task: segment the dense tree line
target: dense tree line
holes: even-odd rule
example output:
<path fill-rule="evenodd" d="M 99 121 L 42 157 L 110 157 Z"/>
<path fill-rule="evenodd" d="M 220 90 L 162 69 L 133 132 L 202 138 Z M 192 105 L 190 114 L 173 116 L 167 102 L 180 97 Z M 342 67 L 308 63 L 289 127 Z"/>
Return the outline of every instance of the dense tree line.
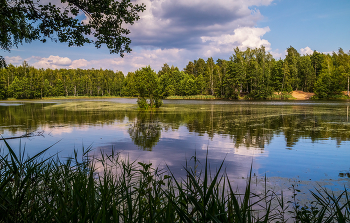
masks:
<path fill-rule="evenodd" d="M 219 59 L 215 62 L 212 58 L 190 61 L 182 71 L 176 67 L 165 64 L 158 73 L 148 67 L 142 68 L 134 72 L 129 72 L 126 76 L 121 72 L 114 72 L 110 70 L 55 69 L 36 69 L 30 66 L 25 62 L 20 66 L 16 67 L 10 65 L 0 70 L 0 98 L 38 98 L 56 96 L 137 96 L 144 100 L 148 98 L 153 98 L 149 102 L 151 107 L 157 107 L 160 98 L 176 95 L 182 96 L 195 95 L 211 95 L 221 98 L 237 99 L 239 95 L 244 95 L 248 98 L 257 99 L 267 99 L 276 91 L 282 96 L 294 90 L 300 90 L 308 92 L 314 92 L 318 98 L 327 98 L 338 97 L 344 91 L 349 91 L 350 61 L 350 52 L 346 53 L 340 48 L 337 53 L 325 54 L 315 51 L 310 55 L 300 55 L 294 47 L 288 47 L 286 58 L 277 60 L 262 46 L 261 48 L 241 50 L 236 48 L 233 55 L 227 60 Z"/>
<path fill-rule="evenodd" d="M 248 98 L 261 99 L 265 99 L 271 96 L 275 91 L 281 94 L 288 93 L 294 90 L 300 90 L 308 92 L 315 92 L 318 98 L 324 98 L 335 97 L 342 94 L 341 92 L 349 89 L 350 64 L 350 52 L 347 54 L 340 48 L 338 53 L 333 53 L 333 55 L 327 55 L 314 51 L 312 55 L 305 55 L 301 56 L 293 47 L 288 47 L 286 58 L 284 59 L 275 60 L 270 53 L 266 52 L 264 47 L 254 49 L 249 49 L 242 51 L 236 48 L 233 54 L 228 61 L 219 59 L 214 63 L 213 59 L 209 58 L 205 61 L 201 59 L 189 62 L 184 70 L 189 76 L 186 81 L 189 86 L 194 86 L 195 91 L 185 93 L 194 94 L 198 93 L 210 95 L 222 98 L 238 98 L 239 94 L 245 94 Z M 171 70 L 165 73 L 171 73 Z"/>
<path fill-rule="evenodd" d="M 44 69 L 36 69 L 27 65 L 26 61 L 21 66 L 15 67 L 10 64 L 7 68 L 0 71 L 0 98 L 5 99 L 3 98 L 11 97 L 19 99 L 30 99 L 46 97 L 69 96 L 102 96 L 107 95 L 120 96 L 124 80 L 124 76 L 122 72 L 114 72 L 110 70 L 97 70 L 93 69 L 89 70 L 75 69 Z"/>

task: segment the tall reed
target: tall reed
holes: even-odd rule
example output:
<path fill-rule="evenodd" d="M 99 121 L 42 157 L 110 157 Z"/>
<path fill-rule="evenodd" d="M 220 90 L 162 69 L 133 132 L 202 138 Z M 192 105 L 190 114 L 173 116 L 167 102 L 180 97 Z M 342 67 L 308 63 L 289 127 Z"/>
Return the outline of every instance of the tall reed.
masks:
<path fill-rule="evenodd" d="M 8 153 L 0 155 L 0 222 L 153 222 L 285 222 L 289 221 L 302 222 L 349 222 L 350 204 L 347 188 L 338 197 L 325 189 L 319 189 L 312 193 L 315 199 L 309 206 L 300 206 L 296 198 L 288 203 L 282 195 L 266 189 L 262 194 L 255 194 L 251 189 L 251 171 L 249 174 L 245 190 L 241 193 L 235 191 L 231 181 L 224 170 L 224 160 L 215 171 L 211 171 L 211 167 L 208 161 L 208 153 L 204 165 L 200 164 L 195 155 L 184 167 L 187 175 L 183 178 L 175 178 L 169 167 L 165 170 L 154 168 L 151 163 L 144 163 L 121 158 L 120 154 L 112 150 L 111 154 L 102 153 L 97 157 L 90 156 L 92 148 L 83 149 L 81 158 L 75 150 L 74 155 L 64 161 L 56 155 L 45 159 L 43 155 L 48 149 L 44 150 L 32 157 L 27 157 L 24 150 L 17 153 L 5 142 Z M 295 189 L 295 196 L 299 192 Z"/>

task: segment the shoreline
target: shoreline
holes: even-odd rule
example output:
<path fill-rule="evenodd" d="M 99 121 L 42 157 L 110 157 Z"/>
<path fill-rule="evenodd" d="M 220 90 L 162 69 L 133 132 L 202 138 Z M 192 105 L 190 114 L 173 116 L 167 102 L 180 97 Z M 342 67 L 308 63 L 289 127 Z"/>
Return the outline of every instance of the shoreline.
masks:
<path fill-rule="evenodd" d="M 287 97 L 282 99 L 277 97 L 281 94 L 278 92 L 274 92 L 274 97 L 272 96 L 271 98 L 267 99 L 259 99 L 260 101 L 281 100 L 299 100 L 303 101 L 312 100 L 349 100 L 350 98 L 342 98 L 320 99 L 314 99 L 311 97 L 315 96 L 315 93 L 306 92 L 302 91 L 292 91 L 292 93 L 291 94 L 287 94 Z M 48 97 L 32 99 L 21 99 L 9 98 L 4 100 L 0 100 L 1 101 L 7 101 L 36 100 L 65 100 L 88 99 L 103 99 L 124 98 L 128 98 L 133 99 L 139 97 L 121 96 L 61 96 L 57 97 Z M 251 100 L 249 99 L 245 99 L 243 94 L 242 96 L 241 96 L 237 99 L 232 99 L 216 98 L 215 96 L 207 95 L 191 95 L 187 96 L 170 96 L 166 98 L 162 99 L 165 100 L 238 100 L 236 101 L 245 100 Z M 343 96 L 347 96 L 347 91 L 343 92 Z"/>

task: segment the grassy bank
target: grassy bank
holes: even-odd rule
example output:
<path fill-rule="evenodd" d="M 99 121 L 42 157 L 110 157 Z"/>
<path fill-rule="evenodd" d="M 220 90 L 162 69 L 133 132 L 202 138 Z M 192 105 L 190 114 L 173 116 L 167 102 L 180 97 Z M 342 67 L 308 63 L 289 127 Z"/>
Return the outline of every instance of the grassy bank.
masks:
<path fill-rule="evenodd" d="M 164 99 L 191 99 L 204 100 L 208 100 L 219 99 L 214 96 L 210 95 L 191 95 L 187 96 L 170 96 Z"/>
<path fill-rule="evenodd" d="M 291 95 L 293 94 L 284 93 L 286 94 L 273 94 L 267 99 L 270 100 L 295 100 L 296 98 Z"/>
<path fill-rule="evenodd" d="M 251 177 L 249 177 L 244 191 L 238 192 L 228 178 L 224 170 L 224 161 L 216 171 L 212 173 L 206 159 L 201 165 L 193 156 L 193 166 L 183 166 L 187 173 L 185 179 L 176 179 L 169 170 L 154 169 L 151 164 L 121 159 L 118 153 L 113 152 L 109 155 L 103 153 L 96 158 L 88 156 L 91 148 L 84 150 L 81 158 L 76 151 L 73 157 L 63 161 L 55 157 L 45 159 L 41 158 L 44 151 L 30 158 L 26 157 L 24 152 L 17 154 L 7 145 L 8 153 L 0 156 L 0 222 L 288 222 L 350 222 L 350 195 L 346 189 L 338 198 L 330 192 L 322 189 L 313 193 L 314 201 L 308 206 L 301 207 L 296 199 L 297 189 L 293 191 L 294 195 L 292 201 L 287 201 L 281 193 L 266 190 L 261 195 L 251 192 Z"/>
<path fill-rule="evenodd" d="M 210 95 L 193 95 L 189 96 L 170 96 L 164 99 L 175 99 L 179 100 L 183 99 L 204 100 L 208 100 L 221 99 L 223 98 L 218 98 L 214 96 Z M 267 98 L 267 100 L 290 100 L 297 99 L 293 97 L 292 94 L 286 94 L 280 95 L 274 94 Z M 238 99 L 239 100 L 251 100 L 251 98 L 247 95 L 240 95 Z"/>

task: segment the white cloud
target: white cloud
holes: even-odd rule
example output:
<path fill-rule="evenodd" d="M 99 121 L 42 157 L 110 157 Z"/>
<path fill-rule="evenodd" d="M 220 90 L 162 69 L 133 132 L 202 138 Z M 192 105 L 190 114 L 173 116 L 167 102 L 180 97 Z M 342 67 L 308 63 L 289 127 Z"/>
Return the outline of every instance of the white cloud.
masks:
<path fill-rule="evenodd" d="M 52 55 L 47 58 L 33 57 L 29 58 L 29 61 L 36 61 L 34 60 L 38 61 L 33 63 L 29 65 L 31 65 L 38 68 L 53 68 L 51 69 L 61 68 L 63 67 L 68 68 L 72 63 L 71 59 L 70 59 L 67 57 L 54 56 Z"/>
<path fill-rule="evenodd" d="M 188 49 L 199 48 L 202 44 L 201 37 L 220 37 L 240 27 L 254 27 L 257 21 L 262 18 L 259 10 L 251 9 L 252 6 L 269 5 L 273 0 L 252 0 L 248 1 L 244 0 L 219 0 L 215 1 L 209 0 L 179 0 L 175 1 L 169 0 L 137 0 L 136 3 L 145 3 L 147 8 L 141 15 L 141 19 L 133 25 L 129 27 L 131 31 L 130 37 L 135 45 L 142 46 L 150 46 L 163 49 L 176 48 L 184 48 Z"/>
<path fill-rule="evenodd" d="M 232 51 L 232 48 L 239 47 L 242 51 L 248 48 L 258 48 L 261 46 L 265 46 L 267 51 L 271 49 L 271 44 L 267 40 L 260 38 L 265 34 L 270 31 L 270 27 L 260 28 L 242 27 L 234 30 L 234 35 L 226 34 L 216 37 L 210 37 L 206 36 L 200 37 L 204 43 L 208 42 L 212 45 L 217 49 L 228 50 Z"/>
<path fill-rule="evenodd" d="M 130 54 L 128 54 L 123 58 L 118 57 L 112 58 L 94 60 L 90 60 L 82 59 L 72 60 L 66 57 L 52 56 L 52 55 L 47 58 L 35 57 L 28 58 L 28 63 L 32 66 L 39 68 L 46 68 L 57 69 L 61 68 L 74 69 L 78 68 L 85 69 L 89 69 L 93 68 L 98 69 L 111 69 L 115 71 L 120 70 L 126 75 L 128 72 L 137 70 L 138 69 L 150 65 L 157 72 L 166 62 L 170 65 L 177 65 L 181 66 L 194 58 L 194 53 L 190 51 L 186 50 L 176 49 L 154 49 L 152 50 L 142 50 L 138 52 L 133 52 Z M 183 68 L 179 67 L 181 69 Z"/>
<path fill-rule="evenodd" d="M 5 60 L 7 64 L 18 65 L 20 65 L 23 61 L 23 59 L 19 56 L 12 56 L 14 57 L 5 56 Z"/>
<path fill-rule="evenodd" d="M 277 59 L 282 58 L 286 57 L 285 56 L 285 53 L 283 54 L 279 52 L 279 49 L 274 50 L 270 51 L 271 55 L 275 58 Z"/>
<path fill-rule="evenodd" d="M 80 59 L 72 61 L 71 66 L 70 64 L 70 68 L 74 69 L 79 68 L 83 68 L 88 67 L 89 63 L 87 60 L 83 59 Z"/>
<path fill-rule="evenodd" d="M 306 54 L 311 55 L 313 54 L 313 50 L 311 48 L 307 46 L 308 47 L 302 48 L 300 49 L 300 53 L 303 55 L 308 55 Z"/>

